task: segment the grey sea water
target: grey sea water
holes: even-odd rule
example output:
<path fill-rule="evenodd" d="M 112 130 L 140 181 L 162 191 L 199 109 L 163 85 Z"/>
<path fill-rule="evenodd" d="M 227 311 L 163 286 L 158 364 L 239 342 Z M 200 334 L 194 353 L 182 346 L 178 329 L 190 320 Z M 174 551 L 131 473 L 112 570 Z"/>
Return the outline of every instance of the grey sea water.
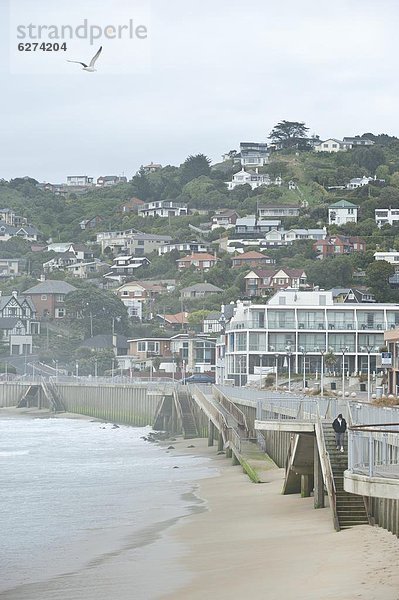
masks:
<path fill-rule="evenodd" d="M 149 428 L 114 427 L 110 424 L 80 420 L 54 418 L 44 419 L 8 416 L 0 412 L 0 598 L 7 600 L 24 600 L 125 599 L 147 600 L 160 597 L 164 591 L 185 582 L 187 575 L 176 571 L 176 560 L 184 550 L 164 535 L 168 528 L 183 517 L 204 508 L 194 493 L 197 480 L 214 473 L 207 459 L 190 456 L 174 457 L 163 449 L 141 440 Z"/>

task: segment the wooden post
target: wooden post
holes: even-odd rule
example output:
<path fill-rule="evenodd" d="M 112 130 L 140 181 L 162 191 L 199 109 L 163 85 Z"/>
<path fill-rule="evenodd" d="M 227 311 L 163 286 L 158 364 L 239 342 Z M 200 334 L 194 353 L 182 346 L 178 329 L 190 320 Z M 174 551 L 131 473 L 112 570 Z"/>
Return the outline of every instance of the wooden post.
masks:
<path fill-rule="evenodd" d="M 218 452 L 223 451 L 224 446 L 222 433 L 220 432 L 219 431 L 218 440 Z"/>
<path fill-rule="evenodd" d="M 310 483 L 311 479 L 310 475 L 301 475 L 301 496 L 302 498 L 309 497 L 310 495 Z"/>
<path fill-rule="evenodd" d="M 325 504 L 324 485 L 323 476 L 317 441 L 316 437 L 314 437 L 314 508 L 324 508 Z"/>
<path fill-rule="evenodd" d="M 214 442 L 214 432 L 215 428 L 214 423 L 210 420 L 209 419 L 208 428 L 208 447 L 209 447 L 213 446 Z"/>

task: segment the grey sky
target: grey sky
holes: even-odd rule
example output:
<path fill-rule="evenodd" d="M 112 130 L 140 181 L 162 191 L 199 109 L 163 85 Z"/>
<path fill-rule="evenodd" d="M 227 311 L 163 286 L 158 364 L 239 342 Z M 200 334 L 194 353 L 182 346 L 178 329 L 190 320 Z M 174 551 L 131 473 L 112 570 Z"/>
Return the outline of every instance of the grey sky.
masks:
<path fill-rule="evenodd" d="M 337 0 L 333 3 L 326 0 L 253 0 L 249 4 L 236 0 L 154 0 L 150 3 L 149 38 L 152 64 L 144 66 L 144 71 L 123 64 L 123 60 L 142 62 L 133 44 L 125 55 L 114 41 L 102 41 L 93 46 L 86 42 L 71 46 L 67 58 L 89 59 L 100 43 L 104 46 L 98 73 L 86 73 L 65 61 L 65 56 L 47 57 L 52 63 L 53 72 L 29 74 L 10 73 L 9 46 L 16 46 L 15 32 L 11 31 L 7 2 L 0 0 L 0 69 L 1 73 L 0 116 L 0 178 L 30 175 L 42 181 L 62 182 L 70 174 L 104 175 L 125 173 L 129 178 L 143 164 L 153 161 L 164 164 L 180 164 L 188 154 L 204 152 L 217 162 L 222 153 L 238 146 L 240 141 L 264 141 L 272 126 L 281 119 L 302 120 L 321 137 L 339 137 L 370 131 L 399 135 L 399 126 L 396 116 L 399 92 L 397 74 L 399 5 L 393 0 Z M 78 17 L 96 20 L 95 3 L 91 0 L 70 0 L 63 7 Z M 112 23 L 120 21 L 125 13 L 114 7 L 125 3 L 134 18 L 135 2 L 103 0 L 100 4 Z M 111 74 L 118 60 L 126 72 Z M 60 73 L 54 72 L 55 60 L 59 60 Z M 61 6 L 60 0 L 51 3 Z"/>

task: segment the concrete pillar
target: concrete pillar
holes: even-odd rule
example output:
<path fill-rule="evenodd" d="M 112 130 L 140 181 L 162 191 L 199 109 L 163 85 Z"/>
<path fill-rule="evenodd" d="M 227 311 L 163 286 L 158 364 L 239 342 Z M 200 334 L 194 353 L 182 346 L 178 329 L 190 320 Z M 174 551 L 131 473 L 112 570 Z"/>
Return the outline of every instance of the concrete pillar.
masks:
<path fill-rule="evenodd" d="M 301 496 L 302 498 L 309 497 L 311 492 L 311 476 L 309 475 L 301 475 Z"/>
<path fill-rule="evenodd" d="M 240 463 L 240 462 L 237 457 L 233 452 L 232 454 L 232 465 L 235 466 L 239 465 Z"/>
<path fill-rule="evenodd" d="M 213 446 L 214 442 L 214 438 L 215 428 L 214 423 L 210 420 L 209 419 L 208 428 L 208 447 Z"/>
<path fill-rule="evenodd" d="M 222 433 L 220 432 L 219 431 L 218 438 L 218 452 L 223 451 L 224 444 L 223 439 Z"/>
<path fill-rule="evenodd" d="M 320 458 L 319 453 L 316 436 L 314 438 L 314 508 L 324 508 L 325 506 L 324 484 Z"/>

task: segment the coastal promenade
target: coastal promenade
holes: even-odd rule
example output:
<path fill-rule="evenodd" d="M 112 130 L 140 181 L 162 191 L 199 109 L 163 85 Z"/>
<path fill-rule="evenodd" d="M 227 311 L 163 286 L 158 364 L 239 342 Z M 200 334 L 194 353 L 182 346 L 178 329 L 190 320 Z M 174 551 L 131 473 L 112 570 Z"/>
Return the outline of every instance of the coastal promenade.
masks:
<path fill-rule="evenodd" d="M 297 494 L 302 497 L 313 496 L 315 508 L 329 507 L 336 531 L 360 524 L 378 524 L 399 535 L 399 407 L 376 407 L 363 403 L 334 398 L 312 398 L 250 389 L 218 386 L 183 386 L 168 380 L 135 381 L 127 378 L 110 379 L 78 378 L 24 381 L 0 383 L 0 406 L 47 408 L 55 412 L 65 411 L 137 426 L 149 425 L 172 434 L 183 434 L 184 438 L 206 437 L 209 444 L 231 459 L 234 465 L 241 465 L 253 482 L 262 482 L 267 471 L 276 466 L 285 468 L 283 494 Z M 348 442 L 342 455 L 335 451 L 331 421 L 341 411 L 349 423 Z"/>

